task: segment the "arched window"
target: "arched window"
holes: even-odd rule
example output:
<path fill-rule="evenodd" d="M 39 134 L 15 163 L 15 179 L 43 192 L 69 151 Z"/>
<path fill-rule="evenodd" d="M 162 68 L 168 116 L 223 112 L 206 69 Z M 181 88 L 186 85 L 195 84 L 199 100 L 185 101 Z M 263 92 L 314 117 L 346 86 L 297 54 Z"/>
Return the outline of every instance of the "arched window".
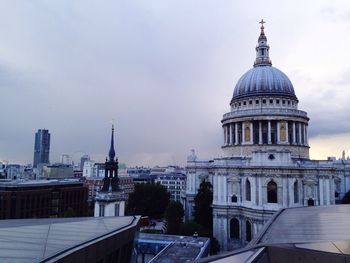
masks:
<path fill-rule="evenodd" d="M 231 198 L 231 202 L 236 203 L 237 201 L 237 196 L 235 195 L 234 194 Z"/>
<path fill-rule="evenodd" d="M 246 182 L 245 187 L 246 201 L 251 201 L 251 185 L 249 179 L 247 179 Z"/>
<path fill-rule="evenodd" d="M 270 203 L 277 203 L 277 185 L 274 181 L 270 181 L 267 185 L 267 202 Z"/>
<path fill-rule="evenodd" d="M 239 234 L 240 229 L 239 222 L 236 218 L 234 218 L 230 220 L 230 238 L 235 239 L 239 239 L 240 237 L 240 232 Z"/>
<path fill-rule="evenodd" d="M 299 198 L 298 185 L 298 181 L 295 181 L 294 186 L 294 203 L 298 203 L 299 202 Z"/>
<path fill-rule="evenodd" d="M 247 219 L 246 224 L 246 241 L 249 241 L 247 242 L 251 241 L 252 237 L 252 226 L 251 224 Z"/>

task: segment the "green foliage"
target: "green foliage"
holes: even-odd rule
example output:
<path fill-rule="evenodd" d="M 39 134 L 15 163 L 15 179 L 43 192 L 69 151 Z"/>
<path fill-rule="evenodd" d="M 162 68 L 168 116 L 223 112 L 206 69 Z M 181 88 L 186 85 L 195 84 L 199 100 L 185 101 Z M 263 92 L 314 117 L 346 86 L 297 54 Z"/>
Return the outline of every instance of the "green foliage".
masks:
<path fill-rule="evenodd" d="M 194 200 L 195 204 L 194 209 L 194 222 L 189 222 L 187 226 L 183 225 L 181 230 L 185 233 L 193 232 L 191 233 L 193 234 L 195 230 L 200 236 L 210 237 L 211 246 L 210 249 L 210 254 L 213 255 L 217 254 L 220 250 L 220 246 L 217 240 L 213 236 L 213 220 L 212 209 L 211 204 L 212 206 L 213 196 L 212 187 L 211 183 L 204 180 L 201 184 L 197 194 Z"/>
<path fill-rule="evenodd" d="M 64 212 L 63 217 L 67 218 L 70 217 L 74 217 L 76 216 L 75 212 L 72 207 L 68 207 L 68 209 Z"/>
<path fill-rule="evenodd" d="M 350 204 L 350 191 L 348 191 L 344 196 L 341 201 L 342 204 Z"/>
<path fill-rule="evenodd" d="M 180 226 L 183 220 L 184 215 L 184 211 L 183 207 L 181 203 L 177 201 L 170 201 L 170 202 L 167 207 L 165 212 L 166 226 L 166 233 L 169 234 L 175 234 L 173 235 L 179 234 L 180 228 Z"/>
<path fill-rule="evenodd" d="M 144 229 L 140 230 L 141 233 L 145 233 L 156 234 L 163 234 L 163 231 L 162 230 L 154 229 Z"/>
<path fill-rule="evenodd" d="M 201 225 L 193 221 L 190 221 L 185 223 L 180 226 L 180 234 L 186 236 L 193 236 L 194 233 L 197 232 L 199 236 L 208 237 L 210 236 L 210 233 L 208 229 L 206 229 Z"/>
<path fill-rule="evenodd" d="M 208 229 L 212 232 L 213 217 L 212 216 L 212 209 L 211 205 L 213 200 L 213 196 L 212 187 L 211 183 L 204 180 L 200 185 L 200 187 L 197 194 L 194 199 L 195 203 L 194 210 L 194 221 L 199 224 Z"/>
<path fill-rule="evenodd" d="M 148 216 L 151 218 L 162 218 L 165 210 L 169 202 L 170 196 L 165 187 L 159 184 L 152 184 L 148 183 L 146 184 L 136 184 L 134 192 L 130 194 L 127 204 L 126 213 L 129 215 L 137 215 Z"/>

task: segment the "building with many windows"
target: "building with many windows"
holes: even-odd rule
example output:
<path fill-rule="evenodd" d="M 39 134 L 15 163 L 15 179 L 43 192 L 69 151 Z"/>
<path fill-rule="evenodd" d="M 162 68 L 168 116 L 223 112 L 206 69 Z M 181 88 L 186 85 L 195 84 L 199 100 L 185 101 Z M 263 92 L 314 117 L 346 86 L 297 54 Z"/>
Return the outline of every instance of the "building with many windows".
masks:
<path fill-rule="evenodd" d="M 167 167 L 164 171 L 157 174 L 156 175 L 155 183 L 158 183 L 164 186 L 170 194 L 170 199 L 174 201 L 181 201 L 181 192 L 185 190 L 186 188 L 186 175 L 185 170 L 178 167 Z"/>
<path fill-rule="evenodd" d="M 83 186 L 83 184 L 77 181 L 71 180 L 0 180 L 0 219 L 40 218 L 57 217 L 64 217 L 69 209 L 76 216 L 87 216 L 87 188 Z"/>
<path fill-rule="evenodd" d="M 50 134 L 48 130 L 44 129 L 40 129 L 36 132 L 35 137 L 34 152 L 34 156 L 33 167 L 37 169 L 38 164 L 48 164 L 49 162 L 50 142 Z"/>
<path fill-rule="evenodd" d="M 244 74 L 236 84 L 230 104 L 230 112 L 224 114 L 221 121 L 223 130 L 223 157 L 206 160 L 198 158 L 194 152 L 188 157 L 187 168 L 187 182 L 185 208 L 187 220 L 192 217 L 195 196 L 202 180 L 209 180 L 213 186 L 213 231 L 223 250 L 229 250 L 246 245 L 259 231 L 271 216 L 279 209 L 293 207 L 327 205 L 332 205 L 350 189 L 350 176 L 349 161 L 344 160 L 340 162 L 332 160 L 311 160 L 309 156 L 308 133 L 308 125 L 309 119 L 306 112 L 298 108 L 299 101 L 294 91 L 292 83 L 284 73 L 272 65 L 269 55 L 269 47 L 262 22 L 261 30 L 256 49 L 256 57 L 253 68 Z"/>

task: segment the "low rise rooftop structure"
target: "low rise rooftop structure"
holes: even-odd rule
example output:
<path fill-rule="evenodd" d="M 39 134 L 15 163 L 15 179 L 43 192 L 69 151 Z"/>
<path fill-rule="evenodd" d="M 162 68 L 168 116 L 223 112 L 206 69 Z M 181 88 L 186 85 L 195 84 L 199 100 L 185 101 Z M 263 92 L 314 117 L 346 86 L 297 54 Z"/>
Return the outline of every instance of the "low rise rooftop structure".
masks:
<path fill-rule="evenodd" d="M 136 241 L 136 250 L 138 255 L 137 262 L 162 263 L 189 262 L 207 256 L 209 252 L 210 246 L 210 239 L 205 237 L 201 237 L 181 236 L 175 235 L 153 234 L 140 233 Z"/>
<path fill-rule="evenodd" d="M 130 216 L 128 217 L 69 218 L 51 219 L 34 219 L 4 220 L 0 221 L 0 261 L 3 262 L 108 262 L 115 262 L 119 263 L 130 262 L 133 242 L 139 219 L 139 217 Z"/>
<path fill-rule="evenodd" d="M 204 259 L 198 262 L 213 262 L 220 263 L 251 262 L 261 263 L 278 262 L 297 262 L 301 263 L 314 262 L 350 262 L 350 205 L 332 205 L 330 206 L 302 207 L 296 208 L 290 208 L 279 210 L 268 222 L 259 234 L 245 248 L 217 256 Z"/>

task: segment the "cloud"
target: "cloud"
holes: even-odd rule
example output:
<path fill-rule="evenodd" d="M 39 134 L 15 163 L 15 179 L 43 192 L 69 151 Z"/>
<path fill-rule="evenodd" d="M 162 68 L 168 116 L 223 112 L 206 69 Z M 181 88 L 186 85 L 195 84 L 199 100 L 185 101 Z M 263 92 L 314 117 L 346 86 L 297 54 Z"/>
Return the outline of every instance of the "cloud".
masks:
<path fill-rule="evenodd" d="M 343 133 L 349 129 L 347 116 L 349 93 L 345 84 L 332 82 L 332 78 L 345 71 L 344 65 L 349 61 L 348 49 L 349 37 L 345 34 L 346 22 L 341 20 L 335 27 L 333 22 L 324 19 L 325 15 L 337 14 L 339 8 L 346 10 L 346 1 L 339 7 L 328 1 L 309 1 L 302 7 L 293 1 L 279 3 L 275 1 L 255 2 L 253 6 L 243 1 L 201 1 L 200 5 L 195 1 L 103 1 L 17 1 L 4 2 L 0 11 L 0 86 L 2 101 L 2 128 L 0 132 L 0 158 L 6 158 L 13 162 L 32 162 L 34 134 L 38 128 L 48 128 L 52 134 L 51 161 L 59 160 L 60 154 L 67 153 L 76 156 L 86 153 L 102 162 L 108 151 L 111 119 L 116 119 L 116 134 L 117 152 L 120 159 L 130 165 L 165 165 L 169 163 L 184 164 L 190 148 L 195 148 L 198 155 L 211 158 L 221 154 L 222 133 L 220 119 L 228 110 L 235 83 L 253 64 L 259 28 L 257 21 L 263 16 L 267 21 L 266 30 L 271 48 L 271 56 L 274 63 L 291 77 L 300 101 L 301 110 L 307 110 L 311 118 L 310 127 L 311 135 Z"/>

